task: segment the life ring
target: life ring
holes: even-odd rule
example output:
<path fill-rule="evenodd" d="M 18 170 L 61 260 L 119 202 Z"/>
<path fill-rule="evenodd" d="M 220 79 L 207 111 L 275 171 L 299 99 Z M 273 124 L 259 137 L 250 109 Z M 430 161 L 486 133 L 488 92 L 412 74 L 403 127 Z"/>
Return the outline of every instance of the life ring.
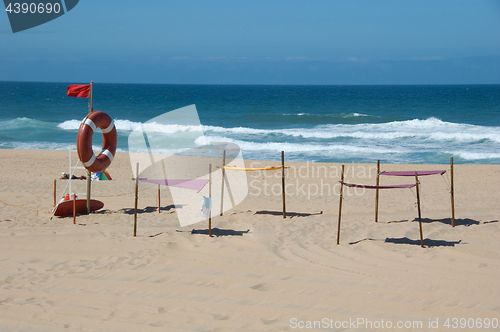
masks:
<path fill-rule="evenodd" d="M 101 111 L 95 111 L 88 114 L 81 124 L 77 136 L 77 152 L 80 160 L 86 169 L 92 172 L 98 172 L 103 171 L 112 163 L 117 147 L 117 132 L 113 121 L 109 115 Z M 97 157 L 94 154 L 92 148 L 92 138 L 96 128 L 100 128 L 103 135 L 103 143 L 102 150 Z"/>

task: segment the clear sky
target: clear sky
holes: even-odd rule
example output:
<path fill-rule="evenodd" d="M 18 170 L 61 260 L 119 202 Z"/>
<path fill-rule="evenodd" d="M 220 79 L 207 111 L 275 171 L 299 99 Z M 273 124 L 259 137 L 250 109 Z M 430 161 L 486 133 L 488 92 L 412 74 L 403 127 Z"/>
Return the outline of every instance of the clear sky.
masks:
<path fill-rule="evenodd" d="M 140 1 L 118 0 L 82 0 L 73 10 L 52 21 L 31 29 L 13 34 L 6 13 L 0 14 L 0 80 L 31 81 L 140 83 L 239 84 L 500 84 L 500 0 L 265 0 L 156 0 Z"/>

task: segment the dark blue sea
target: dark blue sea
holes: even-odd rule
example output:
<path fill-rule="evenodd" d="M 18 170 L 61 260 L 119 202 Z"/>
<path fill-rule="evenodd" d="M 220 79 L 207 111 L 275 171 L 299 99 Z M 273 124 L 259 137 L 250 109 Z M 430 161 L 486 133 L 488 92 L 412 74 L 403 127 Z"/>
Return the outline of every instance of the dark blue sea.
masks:
<path fill-rule="evenodd" d="M 286 159 L 292 161 L 327 162 L 374 162 L 378 159 L 387 163 L 448 163 L 451 156 L 456 163 L 500 164 L 500 85 L 402 86 L 301 86 L 189 85 L 104 84 L 94 83 L 93 109 L 106 112 L 114 119 L 118 132 L 118 151 L 128 152 L 128 136 L 134 128 L 159 115 L 195 103 L 207 141 L 230 142 L 240 145 L 244 159 L 277 160 L 281 157 L 278 151 L 285 151 Z M 88 98 L 66 97 L 66 89 L 69 84 L 86 84 L 81 82 L 58 83 L 0 82 L 0 149 L 39 149 L 62 150 L 75 143 L 79 124 L 88 112 Z M 186 128 L 159 125 L 152 129 L 159 135 L 163 133 L 171 135 Z M 100 149 L 100 135 L 94 135 L 95 151 Z"/>

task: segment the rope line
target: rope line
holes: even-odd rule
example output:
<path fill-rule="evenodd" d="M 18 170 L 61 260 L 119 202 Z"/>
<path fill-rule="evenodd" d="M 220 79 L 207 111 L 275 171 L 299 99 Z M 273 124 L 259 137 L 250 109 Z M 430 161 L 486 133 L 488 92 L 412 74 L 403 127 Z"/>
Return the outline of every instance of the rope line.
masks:
<path fill-rule="evenodd" d="M 53 187 L 53 184 L 51 184 L 45 191 L 34 200 L 29 202 L 24 203 L 19 205 L 8 202 L 4 200 L 0 199 L 0 201 L 7 205 L 8 205 L 20 208 L 26 205 L 33 203 L 37 201 L 52 187 Z M 26 208 L 34 211 L 38 211 L 35 209 L 34 209 Z"/>
<path fill-rule="evenodd" d="M 7 205 L 22 209 L 26 210 L 35 211 L 35 216 L 39 216 L 38 215 L 39 210 L 26 207 L 24 206 L 30 204 L 31 204 L 39 200 L 42 196 L 46 194 L 49 189 L 54 185 L 52 183 L 45 191 L 34 200 L 33 201 L 22 204 L 14 204 L 6 201 L 2 199 L 0 199 L 0 203 L 1 202 Z"/>
<path fill-rule="evenodd" d="M 451 194 L 451 183 L 450 178 L 448 172 L 446 172 L 446 177 L 445 179 L 444 174 L 441 175 L 443 180 L 445 183 L 447 187 L 447 189 Z M 450 170 L 451 172 L 451 169 Z"/>
<path fill-rule="evenodd" d="M 133 195 L 135 194 L 135 190 L 134 192 L 120 194 L 112 195 L 93 195 L 93 197 L 116 197 L 129 195 Z M 153 188 L 152 188 L 144 188 L 137 191 L 139 192 L 150 189 L 152 190 Z M 155 188 L 153 189 L 156 190 L 157 190 L 157 188 Z"/>

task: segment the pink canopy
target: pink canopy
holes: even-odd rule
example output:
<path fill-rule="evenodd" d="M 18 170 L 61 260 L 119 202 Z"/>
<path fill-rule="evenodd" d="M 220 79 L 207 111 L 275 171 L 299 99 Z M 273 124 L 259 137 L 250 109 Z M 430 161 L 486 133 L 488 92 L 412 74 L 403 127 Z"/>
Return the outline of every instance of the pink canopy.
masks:
<path fill-rule="evenodd" d="M 347 186 L 350 187 L 355 187 L 369 189 L 388 189 L 407 188 L 411 188 L 415 186 L 415 184 L 411 184 L 393 185 L 377 185 L 379 186 L 369 185 L 351 184 L 349 183 L 341 182 L 342 184 Z"/>
<path fill-rule="evenodd" d="M 441 175 L 445 173 L 447 171 L 443 170 L 436 170 L 432 171 L 399 171 L 385 172 L 387 171 L 380 172 L 380 175 L 393 176 L 415 176 L 416 172 L 418 176 L 431 175 L 439 174 Z"/>

